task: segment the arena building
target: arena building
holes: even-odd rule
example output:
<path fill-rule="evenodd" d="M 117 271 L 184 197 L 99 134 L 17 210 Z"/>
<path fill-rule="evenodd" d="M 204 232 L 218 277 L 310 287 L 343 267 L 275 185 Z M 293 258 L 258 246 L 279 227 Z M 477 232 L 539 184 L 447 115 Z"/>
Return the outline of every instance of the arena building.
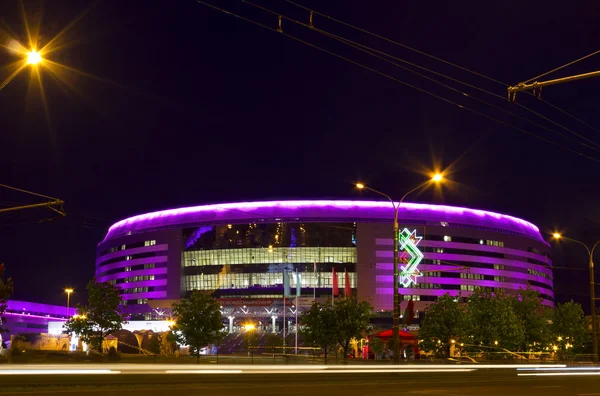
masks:
<path fill-rule="evenodd" d="M 111 226 L 105 238 L 97 247 L 96 276 L 98 280 L 110 282 L 122 288 L 127 311 L 133 320 L 163 320 L 171 304 L 195 290 L 210 292 L 220 300 L 231 331 L 238 325 L 237 320 L 249 316 L 263 316 L 267 318 L 263 325 L 275 331 L 283 313 L 292 314 L 315 301 L 330 301 L 333 295 L 352 294 L 371 303 L 376 311 L 391 312 L 393 304 L 393 209 L 389 201 L 283 201 L 216 204 L 158 211 L 127 218 Z M 409 203 L 403 203 L 399 209 L 399 222 L 403 237 L 401 262 L 409 264 L 412 257 L 405 244 L 419 245 L 418 270 L 412 271 L 399 288 L 403 304 L 412 299 L 417 312 L 443 294 L 467 296 L 479 287 L 514 292 L 527 287 L 538 292 L 546 305 L 553 306 L 553 287 L 550 248 L 534 224 L 508 215 L 458 207 Z M 283 301 L 283 293 L 299 297 Z"/>

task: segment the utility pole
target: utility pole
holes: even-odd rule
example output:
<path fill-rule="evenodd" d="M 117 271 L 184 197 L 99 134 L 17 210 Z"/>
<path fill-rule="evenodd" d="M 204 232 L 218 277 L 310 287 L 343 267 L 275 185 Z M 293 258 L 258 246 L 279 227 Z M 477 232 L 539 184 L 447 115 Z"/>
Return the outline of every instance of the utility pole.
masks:
<path fill-rule="evenodd" d="M 600 76 L 600 71 L 596 71 L 592 72 L 586 73 L 550 80 L 544 81 L 537 81 L 530 83 L 520 83 L 514 86 L 507 87 L 508 93 L 508 100 L 511 102 L 515 102 L 517 92 L 527 91 L 531 91 L 539 98 L 541 97 L 542 87 L 549 86 L 569 82 L 588 78 Z"/>

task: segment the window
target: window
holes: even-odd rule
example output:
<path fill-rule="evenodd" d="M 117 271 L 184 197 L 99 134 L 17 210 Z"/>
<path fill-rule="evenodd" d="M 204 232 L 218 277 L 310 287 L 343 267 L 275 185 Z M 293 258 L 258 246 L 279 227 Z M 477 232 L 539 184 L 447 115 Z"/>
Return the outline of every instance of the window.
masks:
<path fill-rule="evenodd" d="M 504 247 L 504 243 L 503 241 L 499 241 L 487 240 L 485 244 L 489 246 Z"/>
<path fill-rule="evenodd" d="M 452 240 L 451 236 L 446 236 L 446 234 L 443 238 L 444 241 L 446 242 L 450 242 Z"/>
<path fill-rule="evenodd" d="M 482 280 L 484 279 L 484 275 L 480 274 L 466 273 L 460 273 L 460 278 L 465 279 Z"/>
<path fill-rule="evenodd" d="M 156 240 L 149 240 L 144 242 L 144 246 L 152 246 L 156 245 Z"/>

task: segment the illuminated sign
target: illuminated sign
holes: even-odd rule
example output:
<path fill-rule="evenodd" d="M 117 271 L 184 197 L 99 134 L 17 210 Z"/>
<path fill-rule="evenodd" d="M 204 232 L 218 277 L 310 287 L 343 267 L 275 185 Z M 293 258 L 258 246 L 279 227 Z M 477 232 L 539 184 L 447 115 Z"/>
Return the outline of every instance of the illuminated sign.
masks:
<path fill-rule="evenodd" d="M 423 276 L 418 269 L 418 266 L 424 257 L 422 252 L 418 248 L 417 246 L 423 238 L 416 236 L 416 230 L 410 231 L 405 228 L 399 234 L 399 251 L 402 252 L 399 258 L 400 262 L 404 264 L 401 268 L 399 283 L 406 287 L 417 283 L 417 277 Z"/>

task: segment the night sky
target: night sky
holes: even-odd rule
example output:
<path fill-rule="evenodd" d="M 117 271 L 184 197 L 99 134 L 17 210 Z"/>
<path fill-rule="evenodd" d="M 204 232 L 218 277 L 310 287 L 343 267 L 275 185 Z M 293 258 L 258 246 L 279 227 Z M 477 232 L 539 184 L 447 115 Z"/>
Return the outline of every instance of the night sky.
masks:
<path fill-rule="evenodd" d="M 0 258 L 15 281 L 14 299 L 65 304 L 64 286 L 76 288 L 71 301 L 84 302 L 84 286 L 94 273 L 95 247 L 112 223 L 127 216 L 174 207 L 218 202 L 297 198 L 378 198 L 355 190 L 352 183 L 362 181 L 397 198 L 429 176 L 425 172 L 434 168 L 443 169 L 452 181 L 440 191 L 428 190 L 410 200 L 466 206 L 510 214 L 536 223 L 545 233 L 556 229 L 590 244 L 600 239 L 597 175 L 600 153 L 581 144 L 584 138 L 600 143 L 600 134 L 532 97 L 519 93 L 517 101 L 576 133 L 579 137 L 506 101 L 440 77 L 435 78 L 460 90 L 455 92 L 284 19 L 284 32 L 447 99 L 559 144 L 552 145 L 276 33 L 191 1 L 67 1 L 43 3 L 25 0 L 29 23 L 34 26 L 42 10 L 40 38 L 42 45 L 75 21 L 57 41 L 62 47 L 47 58 L 84 73 L 62 70 L 57 79 L 41 67 L 48 112 L 47 117 L 37 83 L 25 71 L 0 91 L 0 182 L 66 200 L 65 219 L 46 209 L 0 214 Z M 566 5 L 559 1 L 447 2 L 297 1 L 318 11 L 506 83 L 518 83 L 599 49 L 596 1 L 588 0 Z M 507 87 L 315 15 L 316 27 L 505 97 Z M 562 302 L 574 298 L 587 308 L 587 265 L 584 247 L 561 244 L 554 252 L 556 299 Z M 600 129 L 599 78 L 545 88 L 542 98 Z M 0 7 L 0 44 L 8 45 L 10 38 L 28 42 L 18 1 L 5 0 Z M 211 2 L 274 28 L 277 17 L 236 0 Z M 252 0 L 305 23 L 309 13 L 284 1 Z M 554 78 L 598 69 L 599 55 L 548 76 Z M 37 198 L 0 188 L 0 205 L 40 202 Z M 461 91 L 562 133 L 549 132 L 467 97 Z M 0 48 L 0 66 L 16 60 L 9 51 Z M 7 69 L 0 69 L 1 80 L 8 76 Z"/>

